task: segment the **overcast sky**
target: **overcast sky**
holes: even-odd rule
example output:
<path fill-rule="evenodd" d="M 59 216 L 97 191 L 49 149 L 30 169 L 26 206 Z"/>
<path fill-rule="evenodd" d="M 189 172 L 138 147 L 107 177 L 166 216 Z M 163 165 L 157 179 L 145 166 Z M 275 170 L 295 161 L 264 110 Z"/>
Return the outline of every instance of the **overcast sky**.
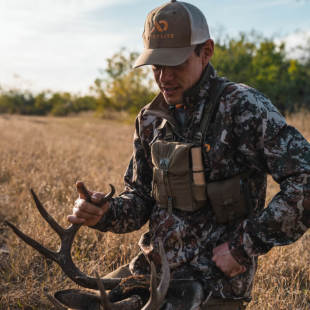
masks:
<path fill-rule="evenodd" d="M 141 51 L 143 47 L 141 39 L 145 17 L 150 10 L 164 3 L 166 1 L 150 0 L 0 0 L 0 88 L 26 88 L 36 92 L 41 90 L 66 91 L 86 93 L 89 87 L 99 75 L 99 69 L 105 67 L 105 59 L 111 56 L 122 47 L 126 47 L 131 51 Z M 310 1 L 302 0 L 186 0 L 201 9 L 206 15 L 212 35 L 216 37 L 222 28 L 224 33 L 235 36 L 241 31 L 248 32 L 254 29 L 266 36 L 284 39 L 289 47 L 293 47 L 304 42 L 306 34 L 310 38 Z"/>

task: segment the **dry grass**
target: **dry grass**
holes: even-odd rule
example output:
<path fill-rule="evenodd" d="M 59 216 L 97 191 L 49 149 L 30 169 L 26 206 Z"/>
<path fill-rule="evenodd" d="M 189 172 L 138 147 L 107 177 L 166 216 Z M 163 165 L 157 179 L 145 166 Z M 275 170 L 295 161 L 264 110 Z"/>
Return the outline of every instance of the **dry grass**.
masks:
<path fill-rule="evenodd" d="M 74 286 L 54 263 L 45 260 L 36 252 L 15 237 L 3 223 L 4 219 L 10 220 L 27 233 L 43 244 L 53 249 L 57 248 L 59 240 L 35 210 L 29 194 L 29 188 L 34 188 L 49 211 L 63 226 L 67 225 L 66 216 L 71 210 L 76 197 L 74 185 L 76 180 L 84 180 L 90 189 L 107 190 L 109 182 L 114 184 L 119 193 L 122 189 L 122 176 L 127 165 L 131 152 L 133 126 L 94 118 L 87 116 L 61 119 L 1 115 L 0 120 L 0 277 L 0 309 L 52 309 L 43 292 Z M 290 246 L 274 249 L 260 259 L 260 267 L 257 273 L 252 302 L 248 309 L 310 309 L 310 270 L 308 266 L 309 261 L 310 235 L 306 234 L 302 239 Z M 90 229 L 82 228 L 76 239 L 73 254 L 74 259 L 84 272 L 92 274 L 97 270 L 102 275 L 129 261 L 138 252 L 137 241 L 141 232 L 123 235 L 103 234 Z M 310 130 L 309 115 L 300 114 L 288 120 L 310 140 Z M 277 192 L 278 188 L 270 179 L 268 200 Z"/>

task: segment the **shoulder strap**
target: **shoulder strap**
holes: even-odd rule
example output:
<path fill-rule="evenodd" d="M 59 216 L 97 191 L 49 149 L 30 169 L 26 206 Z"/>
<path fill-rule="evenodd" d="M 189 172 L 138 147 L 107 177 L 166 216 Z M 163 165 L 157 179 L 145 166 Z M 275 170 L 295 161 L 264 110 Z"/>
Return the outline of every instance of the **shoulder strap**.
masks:
<path fill-rule="evenodd" d="M 202 119 L 200 123 L 200 132 L 198 136 L 196 134 L 195 136 L 199 137 L 199 144 L 201 145 L 205 140 L 208 129 L 213 118 L 217 110 L 219 104 L 219 100 L 222 93 L 227 86 L 234 84 L 233 82 L 217 79 L 216 79 L 213 86 L 210 91 L 210 101 L 205 108 Z"/>
<path fill-rule="evenodd" d="M 201 119 L 199 131 L 194 134 L 194 140 L 195 144 L 200 145 L 204 143 L 208 129 L 213 118 L 217 110 L 219 104 L 219 100 L 222 93 L 227 86 L 234 84 L 234 83 L 227 80 L 223 80 L 222 78 L 216 78 L 213 82 L 210 91 L 210 101 L 204 109 L 203 117 Z M 173 132 L 168 122 L 164 119 L 160 126 L 161 129 L 165 128 L 165 140 L 169 141 L 173 141 Z"/>

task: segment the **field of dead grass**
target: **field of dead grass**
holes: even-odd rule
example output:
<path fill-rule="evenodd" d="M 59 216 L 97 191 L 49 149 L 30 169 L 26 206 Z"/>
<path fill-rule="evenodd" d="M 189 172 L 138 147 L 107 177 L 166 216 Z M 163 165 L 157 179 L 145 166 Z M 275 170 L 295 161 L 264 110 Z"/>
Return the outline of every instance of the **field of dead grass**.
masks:
<path fill-rule="evenodd" d="M 45 296 L 45 292 L 52 292 L 56 290 L 75 286 L 53 262 L 44 260 L 42 256 L 18 239 L 4 224 L 4 220 L 9 220 L 41 243 L 55 250 L 59 243 L 58 238 L 42 219 L 36 210 L 29 194 L 30 187 L 35 190 L 48 210 L 62 226 L 67 226 L 66 216 L 71 210 L 76 196 L 74 184 L 78 180 L 83 180 L 89 189 L 108 190 L 108 183 L 114 184 L 118 193 L 122 191 L 122 177 L 130 157 L 133 126 L 111 121 L 98 119 L 90 116 L 63 118 L 47 118 L 0 115 L 0 309 L 53 309 Z M 310 234 L 308 233 L 293 245 L 274 249 L 261 258 L 253 292 L 253 300 L 249 306 L 248 310 L 275 309 L 310 310 L 310 269 L 309 264 Z M 95 270 L 102 275 L 129 261 L 138 252 L 137 241 L 142 231 L 124 235 L 104 234 L 83 227 L 76 238 L 73 250 L 73 257 L 78 266 L 86 273 L 94 275 Z M 301 113 L 288 120 L 310 140 L 310 129 L 309 114 Z M 278 190 L 277 185 L 270 180 L 268 190 L 268 201 Z"/>

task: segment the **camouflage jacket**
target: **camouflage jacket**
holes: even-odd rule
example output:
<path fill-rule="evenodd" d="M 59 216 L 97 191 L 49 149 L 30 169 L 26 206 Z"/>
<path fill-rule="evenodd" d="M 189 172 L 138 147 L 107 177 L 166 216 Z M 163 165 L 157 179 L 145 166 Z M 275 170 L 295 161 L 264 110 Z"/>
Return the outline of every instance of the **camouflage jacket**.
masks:
<path fill-rule="evenodd" d="M 214 118 L 208 130 L 205 143 L 209 145 L 208 149 L 204 149 L 203 157 L 207 182 L 227 179 L 246 171 L 251 171 L 251 177 L 249 181 L 251 211 L 248 217 L 241 221 L 232 222 L 227 225 L 216 223 L 212 208 L 206 207 L 194 212 L 186 212 L 175 209 L 171 215 L 166 209 L 158 207 L 151 195 L 153 170 L 150 152 L 150 144 L 164 134 L 159 124 L 165 119 L 182 134 L 175 136 L 176 141 L 192 141 L 194 133 L 197 129 L 205 107 L 209 103 L 210 83 L 217 76 L 210 63 L 197 84 L 183 95 L 186 108 L 186 118 L 183 130 L 179 128 L 173 110 L 169 108 L 161 94 L 141 110 L 136 120 L 132 157 L 125 175 L 125 191 L 112 201 L 110 209 L 95 227 L 102 231 L 111 231 L 117 233 L 126 233 L 140 228 L 149 220 L 149 231 L 141 237 L 139 244 L 144 255 L 138 255 L 130 264 L 131 271 L 135 274 L 150 272 L 145 256 L 152 256 L 152 260 L 158 261 L 158 239 L 162 239 L 174 278 L 195 278 L 202 282 L 206 291 L 212 291 L 214 297 L 227 298 L 249 298 L 257 265 L 257 257 L 269 251 L 272 247 L 290 244 L 296 240 L 306 231 L 310 224 L 310 145 L 296 129 L 286 124 L 285 119 L 264 95 L 249 86 L 235 83 L 227 87 L 221 95 L 219 105 Z M 228 240 L 231 253 L 239 263 L 246 265 L 248 271 L 232 278 L 226 277 L 215 265 L 211 259 L 212 249 Z M 271 174 L 274 180 L 280 184 L 280 191 L 265 208 L 267 174 Z"/>

